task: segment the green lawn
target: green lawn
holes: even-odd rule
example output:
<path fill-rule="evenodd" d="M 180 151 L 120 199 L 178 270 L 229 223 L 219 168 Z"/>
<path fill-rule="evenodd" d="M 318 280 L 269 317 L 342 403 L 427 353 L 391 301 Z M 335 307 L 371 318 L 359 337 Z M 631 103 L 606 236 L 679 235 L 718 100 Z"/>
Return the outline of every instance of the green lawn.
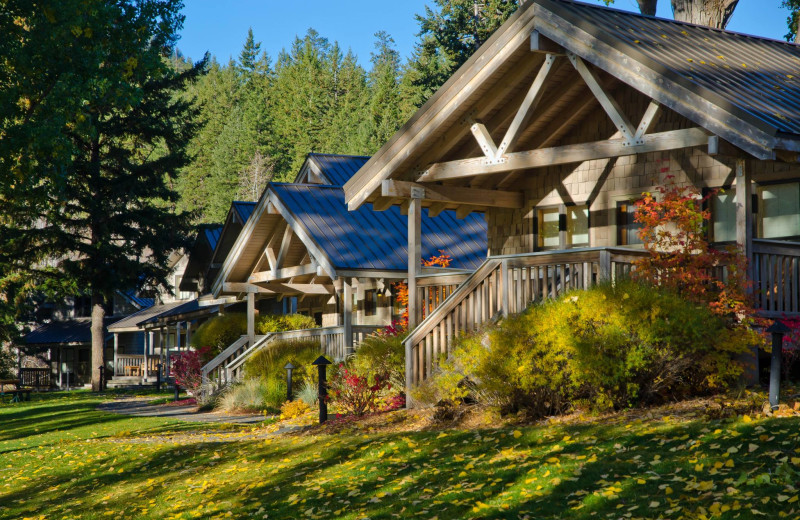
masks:
<path fill-rule="evenodd" d="M 546 425 L 514 429 L 380 434 L 304 435 L 253 441 L 240 440 L 250 429 L 189 425 L 161 419 L 126 418 L 94 411 L 100 399 L 87 394 L 53 394 L 26 404 L 0 405 L 0 518 L 154 518 L 474 518 L 774 518 L 799 516 L 800 418 L 752 419 L 748 417 L 719 421 L 665 419 L 622 424 Z"/>

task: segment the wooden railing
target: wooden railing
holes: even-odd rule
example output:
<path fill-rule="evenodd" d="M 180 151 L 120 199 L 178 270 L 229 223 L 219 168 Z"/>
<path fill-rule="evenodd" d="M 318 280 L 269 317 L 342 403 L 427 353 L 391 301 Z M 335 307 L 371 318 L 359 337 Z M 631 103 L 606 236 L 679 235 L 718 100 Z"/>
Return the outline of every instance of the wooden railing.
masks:
<path fill-rule="evenodd" d="M 128 376 L 135 375 L 144 376 L 146 371 L 150 375 L 155 376 L 160 360 L 158 356 L 152 356 L 125 354 L 117 354 L 114 369 L 113 376 Z M 147 369 L 145 372 L 145 363 Z"/>
<path fill-rule="evenodd" d="M 587 288 L 603 279 L 615 279 L 629 274 L 634 260 L 647 254 L 644 250 L 616 248 L 587 248 L 574 250 L 491 257 L 413 330 L 404 343 L 406 351 L 406 381 L 409 388 L 430 376 L 435 362 L 447 353 L 452 340 L 461 333 L 476 330 L 482 325 L 500 316 L 520 312 L 531 303 L 556 296 L 574 288 Z"/>
<path fill-rule="evenodd" d="M 304 341 L 309 340 L 320 341 L 320 352 L 336 361 L 343 360 L 351 352 L 351 347 L 345 340 L 345 330 L 343 326 L 328 327 L 271 333 L 264 336 L 258 336 L 252 346 L 248 345 L 247 336 L 243 336 L 202 368 L 203 381 L 224 384 L 242 379 L 244 363 L 252 356 L 261 350 L 279 341 Z M 372 325 L 352 325 L 352 338 L 353 348 L 362 342 L 365 337 L 373 333 L 381 327 Z"/>
<path fill-rule="evenodd" d="M 754 305 L 761 316 L 776 318 L 800 314 L 800 243 L 796 243 L 771 240 L 760 240 L 753 240 L 753 255 L 752 264 Z"/>
<path fill-rule="evenodd" d="M 450 274 L 443 271 L 442 273 L 423 274 L 417 278 L 417 300 L 419 303 L 418 308 L 421 315 L 420 320 L 424 319 L 440 305 L 469 277 L 471 273 L 458 273 Z"/>
<path fill-rule="evenodd" d="M 29 387 L 33 387 L 38 389 L 43 388 L 49 388 L 51 385 L 51 368 L 19 368 L 19 378 L 21 386 Z"/>

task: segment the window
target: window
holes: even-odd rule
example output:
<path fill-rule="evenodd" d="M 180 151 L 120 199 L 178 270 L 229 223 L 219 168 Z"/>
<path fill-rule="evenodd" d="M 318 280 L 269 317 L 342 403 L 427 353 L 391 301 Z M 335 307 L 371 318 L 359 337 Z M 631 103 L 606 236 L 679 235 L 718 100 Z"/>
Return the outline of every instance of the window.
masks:
<path fill-rule="evenodd" d="M 569 206 L 563 205 L 559 207 L 538 209 L 536 214 L 537 224 L 537 249 L 541 250 L 552 249 L 564 249 L 574 247 L 589 247 L 589 205 L 575 205 Z"/>
<path fill-rule="evenodd" d="M 567 247 L 585 247 L 589 246 L 589 209 L 587 205 L 581 206 L 573 206 L 567 207 L 567 237 Z"/>
<path fill-rule="evenodd" d="M 757 190 L 758 200 L 757 236 L 760 238 L 773 239 L 791 238 L 800 236 L 800 183 L 776 184 L 775 185 L 759 186 Z"/>
<path fill-rule="evenodd" d="M 401 319 L 405 309 L 397 298 L 396 296 L 397 288 L 393 285 L 391 294 L 390 299 L 390 303 L 392 311 L 392 321 L 397 321 Z"/>
<path fill-rule="evenodd" d="M 736 240 L 736 199 L 734 190 L 720 191 L 708 198 L 711 212 L 711 220 L 709 228 L 710 234 L 710 240 L 713 242 L 731 242 Z"/>
<path fill-rule="evenodd" d="M 376 308 L 377 292 L 374 288 L 370 290 L 365 290 L 364 295 L 364 316 L 374 316 L 376 313 Z"/>
<path fill-rule="evenodd" d="M 541 249 L 557 249 L 560 245 L 559 226 L 560 214 L 558 208 L 539 209 L 537 213 L 538 221 L 538 247 Z"/>
<path fill-rule="evenodd" d="M 636 208 L 635 204 L 626 201 L 617 203 L 616 220 L 617 218 L 617 245 L 623 246 L 630 245 L 643 244 L 638 234 L 643 224 L 635 222 L 635 214 Z"/>

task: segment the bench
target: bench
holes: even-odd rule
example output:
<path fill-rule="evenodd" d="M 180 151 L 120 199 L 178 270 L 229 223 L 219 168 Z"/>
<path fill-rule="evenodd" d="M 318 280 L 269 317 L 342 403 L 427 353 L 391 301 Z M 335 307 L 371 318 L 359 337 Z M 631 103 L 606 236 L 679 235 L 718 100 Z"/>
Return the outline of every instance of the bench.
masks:
<path fill-rule="evenodd" d="M 15 402 L 30 401 L 30 396 L 32 389 L 20 387 L 20 380 L 8 379 L 10 380 L 0 380 L 0 402 L 3 402 L 6 395 L 12 396 L 10 402 Z M 7 390 L 6 386 L 13 386 L 13 389 Z"/>

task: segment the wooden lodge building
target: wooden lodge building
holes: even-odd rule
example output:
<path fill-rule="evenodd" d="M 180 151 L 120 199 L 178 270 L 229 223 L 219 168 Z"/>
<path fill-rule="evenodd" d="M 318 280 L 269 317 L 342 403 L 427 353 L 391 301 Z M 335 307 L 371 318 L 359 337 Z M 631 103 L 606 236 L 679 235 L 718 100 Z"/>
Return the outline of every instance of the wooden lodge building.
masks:
<path fill-rule="evenodd" d="M 269 183 L 247 223 L 233 245 L 212 287 L 214 299 L 229 298 L 247 301 L 248 333 L 204 367 L 204 375 L 213 380 L 226 380 L 237 377 L 246 358 L 273 340 L 318 338 L 326 354 L 342 360 L 364 336 L 399 319 L 402 312 L 392 283 L 404 281 L 407 274 L 407 218 L 402 208 L 394 207 L 378 214 L 368 207 L 352 212 L 348 211 L 341 186 L 368 161 L 367 157 L 310 154 L 293 183 Z M 422 221 L 422 254 L 425 259 L 445 252 L 453 258 L 449 268 L 428 268 L 426 272 L 431 301 L 440 301 L 486 258 L 486 229 L 483 217 L 478 215 L 457 219 L 454 211 L 445 211 L 435 218 L 426 216 Z M 261 336 L 256 336 L 254 324 L 257 313 L 275 313 L 277 305 L 291 299 L 291 311 L 314 317 L 320 328 Z"/>
<path fill-rule="evenodd" d="M 418 302 L 412 301 L 411 320 L 419 324 L 406 341 L 408 385 L 424 380 L 457 331 L 471 329 L 499 313 L 519 312 L 529 303 L 573 287 L 584 287 L 623 270 L 641 253 L 631 202 L 671 178 L 700 189 L 726 188 L 711 199 L 713 241 L 735 243 L 747 254 L 757 308 L 766 316 L 800 315 L 800 49 L 797 45 L 565 0 L 533 0 L 526 2 L 378 152 L 344 185 L 345 199 L 353 212 L 370 205 L 378 211 L 400 204 L 409 209 L 409 284 L 413 295 L 421 253 L 419 237 L 425 211 L 455 210 L 461 217 L 473 211 L 486 212 L 489 259 L 441 305 L 422 320 Z"/>

